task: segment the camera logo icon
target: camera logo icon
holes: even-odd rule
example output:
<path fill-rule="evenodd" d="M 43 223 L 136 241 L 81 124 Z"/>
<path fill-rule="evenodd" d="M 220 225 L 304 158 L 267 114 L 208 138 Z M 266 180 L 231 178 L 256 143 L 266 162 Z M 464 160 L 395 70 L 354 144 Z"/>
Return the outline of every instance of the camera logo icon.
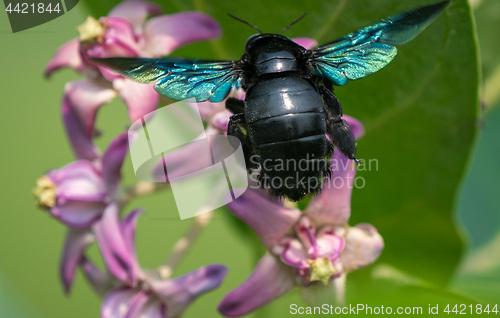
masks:
<path fill-rule="evenodd" d="M 168 105 L 158 109 L 133 123 L 129 130 L 129 138 L 130 150 L 134 171 L 138 179 L 145 181 L 169 183 L 172 190 L 181 220 L 212 211 L 229 203 L 243 194 L 248 187 L 248 180 L 242 146 L 240 142 L 236 137 L 223 135 L 209 135 L 205 129 L 196 103 L 189 100 Z"/>

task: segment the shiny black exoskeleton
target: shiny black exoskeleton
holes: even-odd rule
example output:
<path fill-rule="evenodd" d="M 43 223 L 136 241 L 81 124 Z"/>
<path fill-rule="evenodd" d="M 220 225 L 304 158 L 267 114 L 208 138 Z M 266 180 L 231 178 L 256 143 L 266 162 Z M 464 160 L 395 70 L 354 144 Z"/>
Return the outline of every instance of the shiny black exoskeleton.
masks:
<path fill-rule="evenodd" d="M 227 101 L 227 108 L 236 114 L 230 120 L 228 134 L 237 137 L 242 141 L 247 161 L 247 167 L 261 168 L 258 180 L 261 186 L 269 188 L 274 195 L 288 198 L 295 201 L 301 200 L 305 195 L 318 192 L 321 188 L 323 180 L 330 172 L 328 157 L 332 155 L 333 147 L 332 143 L 353 160 L 356 150 L 355 139 L 346 122 L 341 119 L 342 111 L 338 101 L 331 91 L 325 87 L 325 81 L 313 75 L 312 67 L 308 62 L 307 50 L 286 37 L 275 34 L 262 34 L 250 37 L 247 41 L 242 68 L 244 72 L 242 87 L 247 93 L 244 102 L 233 99 Z M 328 134 L 331 142 L 324 135 Z"/>

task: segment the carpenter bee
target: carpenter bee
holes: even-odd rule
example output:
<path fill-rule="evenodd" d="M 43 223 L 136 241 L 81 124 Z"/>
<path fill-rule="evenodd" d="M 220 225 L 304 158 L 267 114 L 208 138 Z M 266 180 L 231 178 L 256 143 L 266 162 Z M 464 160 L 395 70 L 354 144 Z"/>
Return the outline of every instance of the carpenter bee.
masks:
<path fill-rule="evenodd" d="M 258 168 L 260 185 L 269 189 L 272 195 L 298 201 L 307 195 L 319 192 L 325 179 L 331 171 L 329 160 L 335 148 L 355 161 L 356 142 L 349 126 L 343 118 L 342 107 L 333 92 L 333 85 L 340 86 L 351 80 L 363 78 L 380 70 L 393 60 L 397 53 L 395 46 L 409 42 L 427 27 L 446 7 L 450 1 L 445 1 L 382 20 L 320 47 L 307 50 L 281 34 L 264 34 L 256 27 L 240 19 L 235 18 L 258 30 L 260 34 L 250 36 L 245 45 L 245 52 L 239 61 L 228 61 L 128 58 L 93 59 L 98 63 L 110 68 L 120 74 L 141 83 L 155 83 L 154 87 L 158 93 L 176 100 L 194 99 L 198 102 L 207 101 L 222 102 L 232 90 L 242 88 L 246 93 L 245 101 L 228 98 L 225 106 L 233 113 L 228 126 L 228 135 L 235 136 L 241 141 L 249 170 Z M 300 161 L 306 161 L 307 169 L 299 168 Z M 283 164 L 294 160 L 294 165 Z"/>

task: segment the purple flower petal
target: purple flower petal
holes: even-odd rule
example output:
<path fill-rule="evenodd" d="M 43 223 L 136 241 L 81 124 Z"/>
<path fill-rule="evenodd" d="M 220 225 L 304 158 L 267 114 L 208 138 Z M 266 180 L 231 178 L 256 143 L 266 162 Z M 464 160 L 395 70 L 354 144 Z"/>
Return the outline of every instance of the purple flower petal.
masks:
<path fill-rule="evenodd" d="M 116 80 L 113 83 L 114 87 L 119 93 L 120 98 L 126 103 L 131 121 L 134 122 L 146 115 L 156 110 L 159 99 L 159 94 L 154 89 L 154 84 L 141 84 L 128 79 Z"/>
<path fill-rule="evenodd" d="M 199 296 L 202 294 L 217 288 L 222 282 L 227 272 L 227 268 L 222 265 L 213 264 L 203 267 L 178 278 L 171 280 L 161 280 L 153 281 L 152 284 L 153 289 L 162 300 L 167 304 L 168 312 L 168 317 L 179 317 L 189 304 Z"/>
<path fill-rule="evenodd" d="M 117 17 L 100 17 L 100 22 L 106 25 L 106 30 L 103 40 L 108 56 L 116 55 L 117 56 L 126 56 L 127 54 L 131 54 L 135 55 L 138 51 L 137 46 L 137 41 L 134 29 L 129 21 L 125 19 Z"/>
<path fill-rule="evenodd" d="M 65 91 L 65 100 L 70 108 L 74 111 L 82 124 L 83 130 L 88 137 L 92 136 L 95 121 L 98 108 L 103 105 L 110 102 L 116 95 L 116 92 L 110 88 L 104 88 L 86 80 L 78 80 L 66 84 Z"/>
<path fill-rule="evenodd" d="M 187 103 L 193 110 L 195 112 L 199 112 L 202 120 L 204 121 L 208 121 L 211 117 L 219 112 L 226 110 L 225 109 L 225 101 L 221 102 L 216 102 L 204 101 L 206 102 L 192 103 Z"/>
<path fill-rule="evenodd" d="M 88 231 L 79 231 L 68 229 L 67 234 L 62 256 L 60 263 L 60 273 L 64 288 L 65 292 L 69 294 L 74 277 L 75 271 L 84 250 L 84 249 L 94 241 L 94 237 L 92 233 Z"/>
<path fill-rule="evenodd" d="M 383 239 L 378 232 L 375 227 L 369 224 L 359 224 L 351 228 L 347 232 L 345 249 L 341 254 L 341 260 L 346 270 L 351 271 L 368 265 L 374 262 L 380 255 L 384 247 L 384 243 Z"/>
<path fill-rule="evenodd" d="M 108 54 L 107 49 L 102 43 L 97 43 L 89 46 L 82 47 L 81 51 L 81 55 L 84 62 L 86 64 L 94 70 L 94 74 L 90 77 L 95 78 L 103 81 L 107 80 L 111 82 L 117 79 L 123 79 L 123 77 L 117 73 L 101 65 L 96 64 L 89 59 L 94 58 L 102 58 L 113 57 L 113 54 Z M 124 55 L 129 58 L 130 56 L 134 57 L 135 55 L 131 53 L 128 53 Z M 124 53 L 117 49 L 111 50 L 120 53 Z"/>
<path fill-rule="evenodd" d="M 172 317 L 173 318 L 173 316 L 169 315 L 167 317 L 167 312 L 170 313 L 170 311 L 167 311 L 167 306 L 163 303 L 157 299 L 151 297 L 148 303 L 145 304 L 141 309 L 136 312 L 134 318 L 168 318 Z"/>
<path fill-rule="evenodd" d="M 288 265 L 294 267 L 298 269 L 306 269 L 309 267 L 308 258 L 305 248 L 299 240 L 295 239 L 291 239 L 285 243 L 283 252 L 280 257 L 283 262 Z"/>
<path fill-rule="evenodd" d="M 112 291 L 105 296 L 101 310 L 101 318 L 122 318 L 126 313 L 128 309 L 128 304 L 131 299 L 138 293 L 137 291 L 128 287 L 122 287 Z"/>
<path fill-rule="evenodd" d="M 241 100 L 245 100 L 246 96 L 246 92 L 241 88 L 239 88 L 239 89 L 235 91 L 234 90 L 232 94 L 229 95 L 237 99 Z"/>
<path fill-rule="evenodd" d="M 121 221 L 120 226 L 126 244 L 133 257 L 134 260 L 138 260 L 135 248 L 135 235 L 137 220 L 140 215 L 144 213 L 144 209 L 136 209 L 131 212 Z M 139 265 L 138 261 L 133 261 L 134 270 L 137 274 L 143 272 Z"/>
<path fill-rule="evenodd" d="M 131 211 L 127 216 L 123 218 L 120 224 L 121 230 L 123 234 L 126 243 L 127 243 L 129 250 L 135 251 L 135 235 L 137 220 L 140 215 L 144 213 L 144 209 L 136 209 Z"/>
<path fill-rule="evenodd" d="M 79 52 L 80 48 L 80 41 L 76 38 L 66 43 L 58 49 L 52 58 L 47 65 L 45 69 L 45 76 L 49 77 L 53 72 L 63 67 L 70 67 L 80 72 L 82 72 L 84 68 L 82 59 Z"/>
<path fill-rule="evenodd" d="M 360 121 L 350 116 L 346 115 L 345 114 L 342 118 L 347 121 L 356 139 L 358 139 L 362 137 L 364 135 L 365 131 L 363 126 Z"/>
<path fill-rule="evenodd" d="M 71 228 L 76 229 L 87 229 L 101 218 L 105 208 L 106 204 L 102 202 L 87 202 L 67 200 L 64 204 L 60 204 L 50 209 L 50 213 L 56 218 Z"/>
<path fill-rule="evenodd" d="M 127 313 L 122 317 L 125 318 L 141 318 L 139 314 L 142 310 L 145 304 L 149 301 L 150 297 L 150 293 L 149 293 L 145 291 L 141 291 L 133 296 L 131 300 L 129 301 L 128 305 L 129 307 Z"/>
<path fill-rule="evenodd" d="M 55 184 L 57 204 L 50 209 L 51 214 L 72 228 L 83 229 L 88 227 L 93 223 L 100 218 L 106 205 L 107 195 L 103 180 L 100 174 L 90 162 L 86 161 L 77 161 L 66 166 L 58 170 L 51 171 L 48 175 L 49 179 Z"/>
<path fill-rule="evenodd" d="M 138 275 L 141 275 L 136 270 L 138 267 L 137 262 L 131 250 L 130 251 L 122 233 L 118 219 L 118 207 L 113 202 L 105 210 L 101 220 L 94 225 L 94 231 L 101 253 L 109 271 L 112 274 L 117 278 L 129 284 L 134 284 Z"/>
<path fill-rule="evenodd" d="M 212 119 L 212 124 L 221 131 L 219 133 L 223 133 L 227 132 L 229 121 L 230 119 L 233 115 L 230 111 L 226 110 L 224 110 L 214 115 Z"/>
<path fill-rule="evenodd" d="M 126 157 L 129 149 L 128 134 L 124 133 L 115 138 L 109 145 L 107 149 L 102 158 L 102 167 L 104 180 L 106 184 L 109 197 L 113 197 L 117 189 L 119 182 L 121 178 L 121 168 Z"/>
<path fill-rule="evenodd" d="M 310 219 L 305 216 L 302 216 L 295 226 L 295 231 L 298 237 L 302 243 L 310 258 L 316 258 L 317 256 L 316 236 L 315 235 L 316 231 L 315 227 L 313 223 Z"/>
<path fill-rule="evenodd" d="M 306 213 L 317 221 L 332 224 L 344 224 L 349 220 L 350 214 L 351 196 L 356 170 L 356 164 L 343 155 L 340 151 L 336 150 L 331 159 L 332 169 L 331 177 L 325 181 L 322 192 L 311 200 L 306 209 Z M 357 140 L 364 135 L 364 129 L 362 125 L 359 121 L 352 117 L 345 115 L 342 117 L 346 120 Z"/>
<path fill-rule="evenodd" d="M 105 200 L 107 195 L 104 181 L 99 171 L 95 168 L 93 164 L 87 161 L 81 160 L 69 164 L 57 170 L 51 171 L 48 176 L 56 186 L 56 194 L 58 203 L 63 203 L 67 200 L 75 200 L 91 202 L 101 202 Z"/>
<path fill-rule="evenodd" d="M 108 274 L 103 272 L 99 269 L 89 260 L 83 255 L 82 255 L 80 259 L 79 264 L 81 268 L 83 273 L 96 292 L 103 297 L 107 292 L 109 292 L 113 285 L 113 281 Z"/>
<path fill-rule="evenodd" d="M 111 17 L 116 17 L 123 18 L 127 20 L 132 23 L 135 28 L 139 28 L 144 22 L 149 15 L 156 15 L 161 14 L 162 8 L 156 4 L 151 2 L 146 1 L 132 0 L 128 0 L 120 3 L 112 9 L 108 16 Z"/>
<path fill-rule="evenodd" d="M 142 308 L 149 299 L 149 295 L 144 291 L 137 290 L 126 287 L 122 287 L 109 292 L 104 300 L 101 311 L 101 318 L 130 318 L 137 317 L 135 314 Z"/>
<path fill-rule="evenodd" d="M 318 45 L 317 41 L 311 38 L 293 38 L 292 40 L 296 43 L 308 50 Z"/>
<path fill-rule="evenodd" d="M 329 179 L 325 180 L 323 187 L 322 192 L 311 200 L 306 209 L 306 214 L 317 221 L 332 224 L 344 224 L 349 220 L 351 209 L 351 197 L 356 168 L 354 161 L 349 159 L 339 151 L 336 150 L 331 160 L 332 168 L 332 173 Z"/>
<path fill-rule="evenodd" d="M 102 42 L 92 44 L 81 47 L 81 55 L 85 63 L 94 66 L 96 65 L 88 59 L 93 58 L 120 57 L 137 57 L 140 53 L 140 45 L 137 37 L 131 23 L 125 19 L 116 17 L 100 17 L 99 22 L 106 26 Z M 110 81 L 121 78 L 123 77 L 101 65 L 97 65 L 103 76 Z"/>
<path fill-rule="evenodd" d="M 273 256 L 267 253 L 260 261 L 251 276 L 241 285 L 226 295 L 217 308 L 221 314 L 230 317 L 238 317 L 249 313 L 281 296 L 293 288 L 293 282 L 286 266 Z"/>
<path fill-rule="evenodd" d="M 163 159 L 157 164 L 153 170 L 153 174 L 156 180 L 163 182 L 168 182 L 170 178 L 171 180 L 202 170 L 211 166 L 212 164 L 212 158 L 210 144 L 207 138 L 198 139 L 197 139 L 178 149 L 164 155 Z M 165 173 L 164 167 L 167 167 L 167 176 Z"/>
<path fill-rule="evenodd" d="M 62 102 L 62 106 L 61 110 L 63 119 L 68 137 L 72 146 L 73 151 L 77 159 L 87 160 L 91 161 L 95 159 L 99 156 L 99 151 L 92 141 L 91 137 L 86 133 L 84 128 L 76 113 L 75 113 L 71 107 L 71 102 L 68 96 L 65 95 Z"/>
<path fill-rule="evenodd" d="M 252 190 L 248 189 L 244 194 L 227 205 L 230 211 L 247 224 L 253 229 L 267 248 L 279 243 L 282 238 L 291 228 L 301 215 L 300 210 L 286 208 L 279 204 L 266 199 L 265 197 L 261 196 Z"/>
<path fill-rule="evenodd" d="M 207 40 L 219 36 L 221 32 L 220 26 L 212 17 L 200 12 L 183 12 L 179 13 L 152 18 L 146 24 L 145 32 L 146 44 L 145 50 L 154 56 L 159 57 L 167 55 L 177 48 L 185 44 L 201 40 Z"/>
<path fill-rule="evenodd" d="M 319 248 L 318 251 L 317 258 L 321 258 L 328 255 L 328 259 L 333 262 L 338 259 L 344 247 L 344 240 L 339 236 L 333 233 L 323 233 L 322 235 L 318 235 L 317 244 Z"/>

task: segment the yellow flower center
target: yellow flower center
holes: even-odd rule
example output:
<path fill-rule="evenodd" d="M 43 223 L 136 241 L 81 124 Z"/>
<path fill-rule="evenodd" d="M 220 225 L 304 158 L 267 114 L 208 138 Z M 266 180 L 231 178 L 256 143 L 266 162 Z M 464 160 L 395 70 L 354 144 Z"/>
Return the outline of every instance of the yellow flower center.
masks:
<path fill-rule="evenodd" d="M 326 255 L 322 258 L 318 258 L 313 260 L 309 259 L 308 261 L 310 265 L 310 275 L 309 280 L 312 282 L 317 281 L 321 281 L 324 285 L 328 285 L 330 279 L 332 275 L 336 274 L 338 271 Z"/>
<path fill-rule="evenodd" d="M 56 205 L 56 188 L 54 183 L 46 176 L 42 176 L 42 177 L 38 179 L 36 183 L 37 183 L 36 188 L 33 189 L 33 194 L 35 195 L 36 201 L 37 206 L 41 208 L 48 208 L 52 207 Z"/>
<path fill-rule="evenodd" d="M 91 45 L 97 43 L 102 43 L 104 34 L 107 27 L 107 25 L 101 22 L 90 16 L 88 16 L 85 22 L 77 27 L 79 34 L 79 39 L 82 44 L 87 45 Z"/>

